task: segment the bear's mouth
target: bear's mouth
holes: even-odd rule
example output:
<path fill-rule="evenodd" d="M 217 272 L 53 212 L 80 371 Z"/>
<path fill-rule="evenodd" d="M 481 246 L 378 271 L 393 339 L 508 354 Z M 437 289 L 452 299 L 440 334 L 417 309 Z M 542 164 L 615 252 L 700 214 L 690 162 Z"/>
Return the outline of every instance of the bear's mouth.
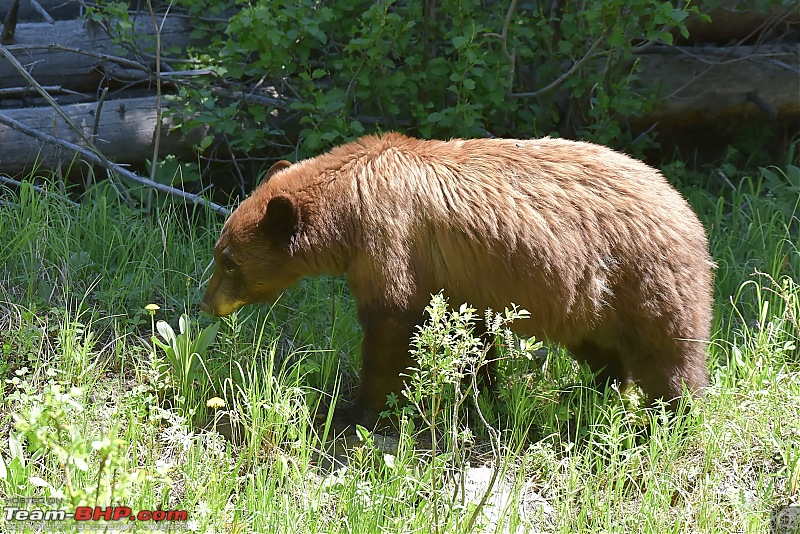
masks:
<path fill-rule="evenodd" d="M 248 303 L 242 301 L 224 302 L 215 302 L 214 299 L 209 298 L 208 292 L 199 304 L 202 310 L 210 315 L 218 317 L 228 316 Z"/>

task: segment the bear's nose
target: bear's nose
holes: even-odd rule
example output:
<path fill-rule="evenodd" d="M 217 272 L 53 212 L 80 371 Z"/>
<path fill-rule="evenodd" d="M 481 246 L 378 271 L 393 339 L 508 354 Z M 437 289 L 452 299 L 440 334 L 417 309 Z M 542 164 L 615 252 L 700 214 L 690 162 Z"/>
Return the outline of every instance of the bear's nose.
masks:
<path fill-rule="evenodd" d="M 205 302 L 205 300 L 204 300 L 200 302 L 200 307 L 204 312 L 213 316 L 217 316 L 216 315 L 213 310 L 213 307 Z"/>

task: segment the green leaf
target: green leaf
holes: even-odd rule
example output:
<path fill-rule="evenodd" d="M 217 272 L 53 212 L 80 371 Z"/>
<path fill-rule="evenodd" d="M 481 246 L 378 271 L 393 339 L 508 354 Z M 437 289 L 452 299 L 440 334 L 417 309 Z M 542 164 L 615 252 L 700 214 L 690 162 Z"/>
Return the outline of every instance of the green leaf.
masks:
<path fill-rule="evenodd" d="M 436 123 L 442 120 L 443 119 L 443 115 L 442 113 L 437 111 L 437 112 L 430 113 L 427 118 L 427 121 L 431 123 Z"/>
<path fill-rule="evenodd" d="M 213 342 L 218 332 L 220 326 L 220 322 L 216 322 L 203 330 L 198 337 L 194 345 L 194 351 L 202 355 Z"/>
<path fill-rule="evenodd" d="M 159 333 L 162 337 L 170 346 L 174 346 L 176 341 L 176 336 L 174 331 L 170 325 L 166 322 L 160 319 L 156 324 L 156 328 Z"/>
<path fill-rule="evenodd" d="M 627 45 L 627 40 L 625 35 L 620 27 L 615 27 L 611 35 L 609 36 L 608 41 L 609 46 L 616 48 L 623 48 Z"/>
<path fill-rule="evenodd" d="M 452 39 L 452 43 L 455 48 L 458 49 L 462 48 L 464 45 L 470 41 L 470 38 L 466 36 L 457 36 Z"/>
<path fill-rule="evenodd" d="M 331 114 L 340 110 L 344 107 L 345 103 L 343 100 L 333 99 L 328 99 L 322 107 L 322 111 L 327 114 Z"/>
<path fill-rule="evenodd" d="M 179 330 L 181 334 L 189 334 L 191 322 L 187 314 L 182 314 L 179 318 Z"/>
<path fill-rule="evenodd" d="M 211 135 L 205 135 L 200 141 L 199 145 L 198 146 L 200 151 L 204 151 L 210 146 L 214 139 L 215 138 Z"/>
<path fill-rule="evenodd" d="M 25 457 L 24 456 L 23 448 L 18 436 L 14 434 L 10 434 L 8 438 L 9 450 L 12 459 L 19 459 L 24 464 Z"/>
<path fill-rule="evenodd" d="M 672 15 L 672 17 L 673 21 L 678 22 L 678 23 L 683 21 L 684 20 L 689 16 L 689 12 L 686 11 L 681 9 L 674 9 Z"/>
<path fill-rule="evenodd" d="M 313 152 L 314 151 L 321 147 L 322 144 L 319 132 L 311 130 L 304 130 L 307 132 L 304 138 L 304 142 L 306 149 Z"/>
<path fill-rule="evenodd" d="M 356 434 L 359 440 L 363 442 L 369 442 L 370 438 L 370 432 L 364 427 L 360 425 L 356 425 Z"/>
<path fill-rule="evenodd" d="M 165 343 L 160 340 L 155 336 L 151 336 L 151 341 L 157 346 L 166 352 L 172 350 L 172 346 L 169 345 Z"/>
<path fill-rule="evenodd" d="M 789 164 L 786 168 L 786 176 L 788 180 L 792 187 L 800 189 L 800 167 L 793 165 Z"/>

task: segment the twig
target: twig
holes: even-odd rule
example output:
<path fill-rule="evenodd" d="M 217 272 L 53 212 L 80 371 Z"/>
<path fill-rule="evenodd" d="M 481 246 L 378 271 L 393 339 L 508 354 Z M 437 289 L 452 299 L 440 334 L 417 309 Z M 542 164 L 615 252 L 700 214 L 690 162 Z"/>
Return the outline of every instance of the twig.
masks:
<path fill-rule="evenodd" d="M 27 94 L 33 92 L 32 87 L 25 86 L 27 87 L 18 87 L 0 88 L 0 98 L 18 96 L 23 97 Z M 64 88 L 61 86 L 43 86 L 44 90 L 51 94 L 67 94 L 79 96 L 84 96 L 84 93 L 79 92 Z"/>
<path fill-rule="evenodd" d="M 6 47 L 0 44 L 0 54 L 4 56 L 36 91 L 43 97 L 54 110 L 65 122 L 95 154 L 107 169 L 110 163 L 102 152 L 98 149 L 90 138 L 81 128 L 77 126 L 61 107 L 43 87 L 39 84 Z M 118 193 L 121 197 L 129 206 L 133 206 L 133 201 L 111 174 L 109 177 L 111 181 L 118 189 Z"/>
<path fill-rule="evenodd" d="M 658 127 L 660 121 L 654 121 L 650 126 L 640 133 L 634 138 L 625 144 L 622 151 L 626 151 L 627 147 L 635 146 L 638 141 L 646 136 L 656 128 Z M 630 131 L 630 123 L 626 122 L 628 128 Z"/>
<path fill-rule="evenodd" d="M 601 35 L 591 46 L 585 55 L 581 59 L 574 63 L 572 67 L 558 78 L 545 87 L 536 91 L 519 93 L 511 93 L 510 96 L 514 98 L 528 98 L 537 97 L 555 88 L 571 76 L 587 62 L 587 61 L 595 56 L 594 51 L 605 39 L 605 35 Z"/>
<path fill-rule="evenodd" d="M 224 207 L 197 195 L 143 178 L 129 171 L 120 165 L 110 161 L 106 158 L 102 158 L 94 152 L 80 146 L 33 129 L 5 115 L 0 112 L 0 123 L 26 134 L 41 141 L 65 148 L 78 153 L 87 160 L 106 169 L 110 173 L 115 173 L 133 182 L 188 201 L 193 204 L 204 206 L 221 215 L 229 215 L 229 210 Z"/>
<path fill-rule="evenodd" d="M 172 2 L 169 2 L 160 27 L 155 24 L 155 15 L 151 5 L 151 0 L 148 0 L 149 13 L 151 14 L 151 20 L 155 28 L 157 48 L 155 56 L 142 50 L 136 39 L 136 31 L 134 30 L 129 39 L 119 39 L 118 32 L 110 25 L 111 19 L 105 17 L 96 21 L 99 26 L 109 38 L 116 41 L 118 45 L 138 58 L 144 58 L 156 60 L 160 63 L 159 70 L 173 70 L 168 64 L 164 62 L 161 56 L 161 35 L 163 28 L 163 23 L 166 21 Z M 134 9 L 131 21 L 135 29 L 137 23 L 137 19 L 140 12 Z"/>
<path fill-rule="evenodd" d="M 100 119 L 102 108 L 107 96 L 108 92 L 108 86 L 106 85 L 103 89 L 97 104 L 95 111 L 95 118 L 92 130 L 92 134 L 91 136 L 93 141 L 97 139 L 99 128 Z"/>
<path fill-rule="evenodd" d="M 490 441 L 494 457 L 494 465 L 492 471 L 492 475 L 482 496 L 480 501 L 475 507 L 468 521 L 466 532 L 472 531 L 479 515 L 485 506 L 494 489 L 501 470 L 500 463 L 501 452 L 500 445 L 500 432 L 487 422 L 479 406 L 479 389 L 477 385 L 476 373 L 473 371 L 471 380 L 472 382 L 472 394 L 478 416 L 490 435 Z M 485 359 L 487 352 L 484 352 L 484 359 Z"/>
<path fill-rule="evenodd" d="M 738 44 L 740 45 L 748 41 L 756 35 L 759 35 L 755 42 L 756 46 L 763 44 L 762 37 L 786 18 L 790 16 L 797 8 L 796 4 L 795 6 L 790 6 L 781 14 L 766 19 L 758 26 L 740 40 Z"/>
<path fill-rule="evenodd" d="M 67 203 L 75 207 L 79 207 L 81 205 L 61 195 L 56 194 L 41 187 L 28 182 L 27 185 L 37 192 L 45 195 L 50 196 Z M 24 187 L 24 183 L 3 175 L 0 175 L 0 183 L 10 184 L 19 187 Z"/>
<path fill-rule="evenodd" d="M 46 10 L 35 0 L 28 0 L 35 11 L 36 11 L 41 15 L 44 20 L 50 24 L 55 24 L 54 20 Z"/>
<path fill-rule="evenodd" d="M 103 89 L 97 104 L 95 111 L 95 118 L 92 131 L 92 140 L 96 141 L 98 135 L 100 119 L 102 111 L 102 109 L 108 93 L 108 84 Z M 94 173 L 91 172 L 87 175 L 86 184 L 87 191 L 92 185 Z"/>
<path fill-rule="evenodd" d="M 180 77 L 185 76 L 187 77 L 192 76 L 211 75 L 216 76 L 216 71 L 211 68 L 204 68 L 200 69 L 181 70 L 179 71 L 175 70 L 161 73 L 160 72 L 159 77 L 166 80 L 171 79 L 175 77 Z"/>
<path fill-rule="evenodd" d="M 776 60 L 769 61 L 775 65 L 788 70 L 797 74 L 800 75 L 800 69 L 797 68 L 782 61 Z"/>
<path fill-rule="evenodd" d="M 254 95 L 238 91 L 234 91 L 216 87 L 210 89 L 211 94 L 215 96 L 219 96 L 233 100 L 241 100 L 266 106 L 287 107 L 290 102 L 286 100 L 277 98 L 267 97 L 260 95 Z"/>
<path fill-rule="evenodd" d="M 757 52 L 748 52 L 747 48 L 756 48 L 737 45 L 730 47 L 699 48 L 695 47 L 681 47 L 670 45 L 667 48 L 674 53 L 687 56 L 700 63 L 713 67 L 727 65 L 740 62 L 758 59 L 768 59 L 772 62 L 774 57 L 788 54 L 776 52 L 763 53 Z M 722 54 L 721 59 L 709 58 L 715 54 Z M 740 48 L 746 48 L 741 52 Z"/>
<path fill-rule="evenodd" d="M 235 155 L 228 137 L 227 134 L 224 134 L 224 140 L 229 153 L 231 158 L 232 165 L 238 176 L 239 180 L 239 186 L 242 197 L 246 196 L 245 185 L 245 179 L 241 171 L 240 166 Z"/>
<path fill-rule="evenodd" d="M 751 102 L 764 112 L 771 118 L 775 119 L 778 115 L 777 109 L 767 102 L 755 91 L 751 91 L 746 94 L 746 99 Z"/>
<path fill-rule="evenodd" d="M 513 88 L 513 80 L 515 72 L 515 67 L 516 49 L 513 47 L 510 53 L 507 48 L 508 32 L 509 27 L 517 6 L 517 0 L 512 0 L 511 4 L 506 14 L 501 34 L 491 33 L 487 33 L 486 36 L 497 37 L 500 41 L 501 45 L 501 49 L 509 64 L 509 71 L 507 81 L 508 92 L 511 93 Z"/>
<path fill-rule="evenodd" d="M 716 171 L 718 176 L 724 181 L 727 186 L 731 188 L 734 192 L 737 188 L 736 187 L 731 181 L 724 173 L 722 170 L 719 169 Z"/>
<path fill-rule="evenodd" d="M 34 44 L 30 45 L 13 45 L 6 47 L 10 51 L 26 51 L 43 50 L 68 52 L 82 55 L 103 61 L 115 63 L 123 67 L 141 71 L 146 75 L 143 79 L 159 79 L 166 82 L 180 84 L 179 77 L 191 77 L 208 75 L 218 77 L 215 71 L 210 68 L 155 73 L 148 67 L 136 61 L 121 57 L 57 44 Z M 285 99 L 255 95 L 216 87 L 211 89 L 212 94 L 235 100 L 243 100 L 252 103 L 283 108 L 288 107 L 292 101 Z"/>
<path fill-rule="evenodd" d="M 149 68 L 136 61 L 121 57 L 63 45 L 52 43 L 54 44 L 26 44 L 10 45 L 6 47 L 9 51 L 33 51 L 42 50 L 67 52 L 74 53 L 106 61 L 113 62 L 125 67 L 140 70 L 151 75 L 152 71 Z"/>
<path fill-rule="evenodd" d="M 154 29 L 156 40 L 156 73 L 156 126 L 154 135 L 153 150 L 153 154 L 151 164 L 150 180 L 155 182 L 158 167 L 157 165 L 159 153 L 161 135 L 162 115 L 162 107 L 161 103 L 162 97 L 162 89 L 160 76 L 161 70 L 161 31 L 164 25 L 160 26 L 156 21 L 152 5 L 152 0 L 148 0 L 147 4 L 151 21 Z M 150 213 L 152 195 L 148 195 L 148 204 L 147 209 Z M 166 13 L 163 20 L 166 20 Z"/>

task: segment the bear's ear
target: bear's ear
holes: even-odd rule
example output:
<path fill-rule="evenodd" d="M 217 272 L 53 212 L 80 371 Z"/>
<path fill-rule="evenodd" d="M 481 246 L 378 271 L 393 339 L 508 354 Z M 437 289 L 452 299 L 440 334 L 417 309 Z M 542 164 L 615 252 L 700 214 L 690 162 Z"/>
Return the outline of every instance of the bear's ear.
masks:
<path fill-rule="evenodd" d="M 262 220 L 262 228 L 266 232 L 280 243 L 284 244 L 299 231 L 300 222 L 299 211 L 295 201 L 289 197 L 284 195 L 280 195 L 272 197 L 268 203 L 266 212 Z"/>
<path fill-rule="evenodd" d="M 286 168 L 291 167 L 292 163 L 286 160 L 279 160 L 273 164 L 263 176 L 260 182 L 262 184 L 266 182 L 276 173 Z"/>

